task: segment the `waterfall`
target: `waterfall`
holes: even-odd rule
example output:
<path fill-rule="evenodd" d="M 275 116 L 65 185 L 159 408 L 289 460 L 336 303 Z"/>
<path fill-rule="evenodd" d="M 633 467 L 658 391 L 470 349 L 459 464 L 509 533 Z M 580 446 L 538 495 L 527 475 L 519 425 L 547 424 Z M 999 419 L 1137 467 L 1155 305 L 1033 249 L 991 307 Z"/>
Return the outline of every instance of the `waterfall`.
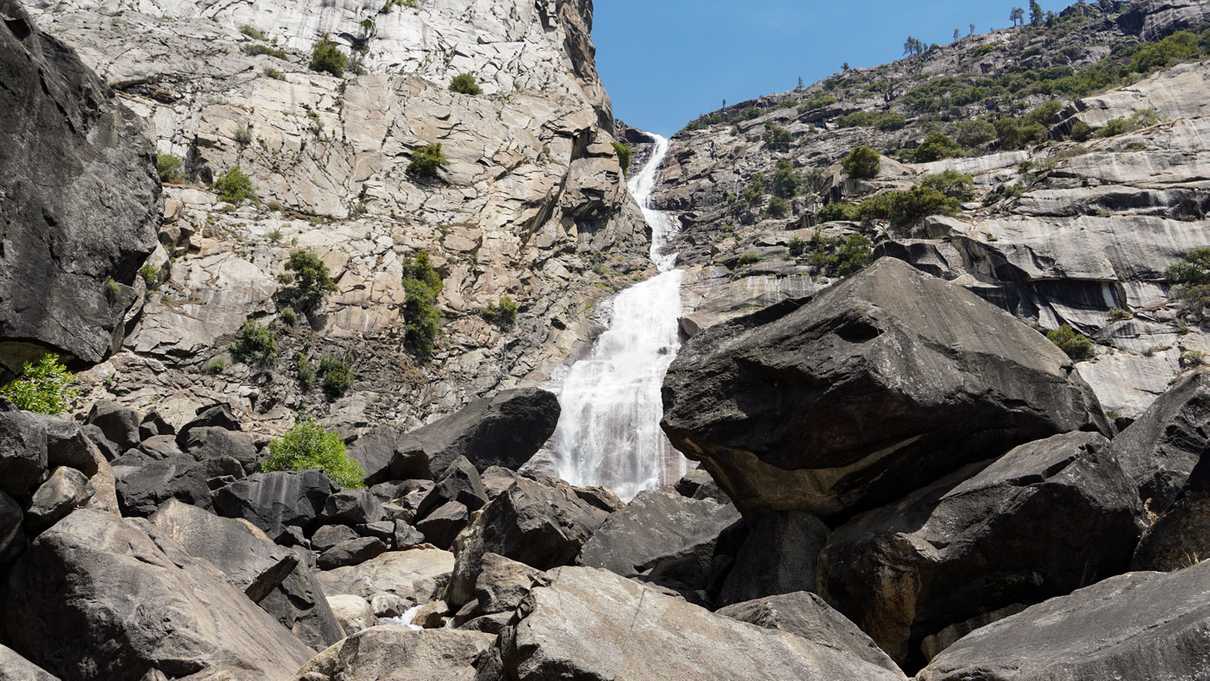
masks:
<path fill-rule="evenodd" d="M 661 274 L 619 293 L 613 301 L 608 328 L 596 341 L 589 355 L 570 367 L 559 391 L 562 414 L 551 444 L 560 477 L 576 485 L 604 486 L 628 501 L 643 490 L 674 483 L 687 471 L 687 462 L 671 445 L 659 426 L 662 415 L 661 388 L 665 374 L 679 348 L 678 327 L 682 273 L 675 269 L 677 254 L 665 252 L 677 223 L 670 217 L 650 207 L 650 198 L 656 186 L 660 166 L 668 151 L 669 141 L 660 135 L 651 135 L 655 141 L 653 154 L 639 173 L 631 178 L 628 186 L 652 231 L 650 256 Z"/>

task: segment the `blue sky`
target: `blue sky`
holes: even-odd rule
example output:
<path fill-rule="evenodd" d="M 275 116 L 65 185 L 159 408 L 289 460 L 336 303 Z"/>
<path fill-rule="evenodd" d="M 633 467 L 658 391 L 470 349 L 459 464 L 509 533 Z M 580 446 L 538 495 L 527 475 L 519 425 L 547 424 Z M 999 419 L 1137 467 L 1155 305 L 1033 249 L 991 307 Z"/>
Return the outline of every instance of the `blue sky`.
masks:
<path fill-rule="evenodd" d="M 898 58 L 909 33 L 927 42 L 948 43 L 956 27 L 965 34 L 972 22 L 980 32 L 1009 26 L 1009 12 L 1014 5 L 1029 7 L 1025 0 L 729 0 L 595 0 L 594 34 L 599 68 L 614 105 L 615 114 L 634 126 L 670 135 L 698 115 L 719 108 L 724 99 L 731 103 L 793 88 L 800 76 L 809 84 L 839 70 L 844 61 L 855 67 L 875 66 Z M 1043 8 L 1056 11 L 1072 3 L 1068 0 L 1040 0 Z"/>

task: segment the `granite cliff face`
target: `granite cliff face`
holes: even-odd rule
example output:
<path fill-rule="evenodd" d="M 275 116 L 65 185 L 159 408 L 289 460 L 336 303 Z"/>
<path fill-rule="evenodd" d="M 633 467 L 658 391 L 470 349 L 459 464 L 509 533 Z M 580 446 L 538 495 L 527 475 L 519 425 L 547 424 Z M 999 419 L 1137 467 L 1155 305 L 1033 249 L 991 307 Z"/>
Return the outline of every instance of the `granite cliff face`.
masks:
<path fill-rule="evenodd" d="M 386 420 L 413 424 L 494 390 L 541 381 L 589 336 L 588 312 L 596 300 L 645 271 L 646 227 L 626 192 L 615 152 L 611 108 L 596 73 L 591 35 L 592 9 L 588 2 L 442 0 L 369 7 L 363 3 L 303 1 L 292 3 L 44 3 L 32 9 L 39 26 L 74 47 L 142 121 L 158 152 L 182 158 L 181 175 L 166 184 L 161 246 L 149 261 L 154 291 L 141 286 L 129 336 L 116 354 L 88 374 L 89 400 L 111 396 L 186 421 L 200 406 L 219 401 L 277 431 L 302 411 L 350 428 Z M 405 351 L 403 265 L 423 250 L 445 281 L 437 303 L 444 319 L 433 362 L 420 365 Z M 278 319 L 284 262 L 299 248 L 321 254 L 337 285 L 311 319 L 293 327 Z M 334 404 L 300 390 L 294 373 L 299 352 L 312 361 L 332 355 L 348 360 L 357 377 L 347 396 Z M 270 373 L 232 362 L 225 353 L 233 336 L 248 319 L 267 324 L 278 338 L 278 360 Z M 326 36 L 351 58 L 350 72 L 339 78 L 308 69 L 313 47 Z M 258 202 L 224 203 L 211 184 L 235 166 L 250 176 Z M 417 149 L 440 143 L 448 164 L 432 179 L 419 179 L 407 172 Z M 481 313 L 505 297 L 521 308 L 511 329 L 484 319 Z M 453 76 L 473 74 L 483 92 L 475 97 L 450 91 Z"/>

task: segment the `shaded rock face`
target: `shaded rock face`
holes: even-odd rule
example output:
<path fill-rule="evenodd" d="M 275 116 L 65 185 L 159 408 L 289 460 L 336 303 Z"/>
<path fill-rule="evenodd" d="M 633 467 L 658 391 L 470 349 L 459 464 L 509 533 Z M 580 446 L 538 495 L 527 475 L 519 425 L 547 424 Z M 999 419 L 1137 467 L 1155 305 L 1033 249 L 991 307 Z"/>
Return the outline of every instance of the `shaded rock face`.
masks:
<path fill-rule="evenodd" d="M 305 531 L 313 531 L 327 500 L 333 491 L 331 483 L 322 472 L 308 471 L 303 473 L 280 472 L 256 474 L 216 490 L 214 497 L 214 506 L 217 513 L 226 517 L 246 519 L 276 540 L 286 532 L 288 527 L 298 527 Z"/>
<path fill-rule="evenodd" d="M 26 497 L 40 484 L 48 463 L 46 428 L 34 414 L 18 411 L 0 411 L 0 490 L 14 497 Z"/>
<path fill-rule="evenodd" d="M 149 143 L 143 137 L 137 116 L 114 100 L 109 90 L 67 45 L 40 32 L 16 0 L 3 0 L 0 11 L 5 18 L 0 35 L 0 183 L 0 223 L 5 247 L 0 255 L 0 363 L 13 370 L 41 349 L 51 349 L 93 364 L 104 359 L 122 341 L 124 316 L 135 297 L 131 289 L 141 266 L 156 245 L 160 190 Z"/>
<path fill-rule="evenodd" d="M 398 625 L 385 625 L 367 629 L 351 636 L 313 658 L 298 671 L 298 681 L 378 681 L 384 679 L 406 679 L 410 681 L 475 681 L 479 660 L 494 642 L 494 636 L 474 632 L 447 630 L 414 630 Z"/>
<path fill-rule="evenodd" d="M 691 678 L 709 681 L 804 679 L 810 681 L 830 679 L 904 680 L 902 672 L 869 663 L 843 649 L 781 631 L 773 631 L 718 615 L 606 571 L 580 567 L 564 567 L 550 572 L 551 584 L 535 588 L 520 609 L 520 619 L 501 636 L 501 657 L 507 678 L 529 681 L 554 678 L 583 679 L 629 678 L 662 681 Z"/>
<path fill-rule="evenodd" d="M 1136 550 L 1131 569 L 1166 571 L 1178 570 L 1210 558 L 1210 456 L 1203 456 L 1191 473 L 1183 489 L 1172 505 L 1146 530 Z"/>
<path fill-rule="evenodd" d="M 101 678 L 117 681 L 138 681 L 155 669 L 174 678 L 202 672 L 233 672 L 270 680 L 287 679 L 313 653 L 226 580 L 211 564 L 191 558 L 174 541 L 132 521 L 90 510 L 78 510 L 41 535 L 10 571 L 4 590 L 5 611 L 1 614 L 6 639 L 19 653 L 66 681 L 84 681 Z"/>
<path fill-rule="evenodd" d="M 1003 681 L 1099 681 L 1106 679 L 1204 679 L 1210 650 L 1210 590 L 1210 562 L 1205 562 L 1173 574 L 1133 573 L 1117 576 L 1067 596 L 1047 601 L 967 635 L 939 655 L 916 678 L 920 681 L 967 681 L 973 679 Z"/>
<path fill-rule="evenodd" d="M 1210 447 L 1210 373 L 1198 370 L 1181 380 L 1162 396 L 1136 421 L 1113 440 L 1110 452 L 1137 487 L 1141 497 L 1152 513 L 1162 513 L 1169 507 L 1185 484 L 1191 471 Z"/>
<path fill-rule="evenodd" d="M 854 624 L 814 594 L 799 591 L 742 602 L 717 610 L 716 614 L 752 624 L 768 629 L 784 631 L 821 644 L 828 645 L 849 653 L 871 664 L 893 672 L 898 672 L 899 668 L 871 639 Z"/>
<path fill-rule="evenodd" d="M 1066 593 L 1126 569 L 1137 539 L 1140 508 L 1135 491 L 1114 459 L 1105 451 L 1106 439 L 1096 433 L 1070 433 L 1023 445 L 990 464 L 977 464 L 911 494 L 892 505 L 863 514 L 833 532 L 819 559 L 821 596 L 860 625 L 890 655 L 907 668 L 923 666 L 922 640 L 946 627 L 1013 604 L 1035 602 Z"/>
<path fill-rule="evenodd" d="M 827 540 L 829 530 L 823 522 L 808 513 L 792 511 L 761 513 L 745 520 L 742 540 L 730 558 L 730 568 L 714 600 L 719 605 L 734 604 L 773 595 L 802 591 L 815 591 L 817 587 L 817 560 Z"/>
<path fill-rule="evenodd" d="M 1042 436 L 1080 429 L 1111 430 L 1093 394 L 1071 371 L 1066 355 L 1040 335 L 968 291 L 921 273 L 898 260 L 885 259 L 796 309 L 774 307 L 741 321 L 719 327 L 691 339 L 670 368 L 664 384 L 664 429 L 678 449 L 701 462 L 742 510 L 804 510 L 832 516 L 878 503 L 971 462 Z"/>

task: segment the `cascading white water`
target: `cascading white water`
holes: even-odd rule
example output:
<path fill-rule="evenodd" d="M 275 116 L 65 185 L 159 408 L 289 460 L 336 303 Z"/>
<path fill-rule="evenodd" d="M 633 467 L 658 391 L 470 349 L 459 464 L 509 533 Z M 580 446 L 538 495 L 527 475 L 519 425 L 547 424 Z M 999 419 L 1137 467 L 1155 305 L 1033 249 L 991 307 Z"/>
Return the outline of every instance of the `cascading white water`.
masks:
<path fill-rule="evenodd" d="M 650 255 L 661 274 L 623 291 L 614 298 L 608 329 L 597 339 L 589 356 L 571 365 L 560 390 L 561 416 L 552 444 L 559 475 L 572 484 L 604 486 L 628 501 L 643 490 L 673 483 L 687 471 L 687 462 L 671 445 L 659 426 L 662 415 L 661 387 L 666 372 L 679 348 L 678 326 L 682 272 L 675 270 L 677 254 L 664 252 L 677 225 L 672 218 L 650 207 L 650 199 L 670 143 L 666 138 L 656 135 L 653 154 L 639 173 L 631 178 L 628 188 L 640 206 L 652 233 Z"/>

